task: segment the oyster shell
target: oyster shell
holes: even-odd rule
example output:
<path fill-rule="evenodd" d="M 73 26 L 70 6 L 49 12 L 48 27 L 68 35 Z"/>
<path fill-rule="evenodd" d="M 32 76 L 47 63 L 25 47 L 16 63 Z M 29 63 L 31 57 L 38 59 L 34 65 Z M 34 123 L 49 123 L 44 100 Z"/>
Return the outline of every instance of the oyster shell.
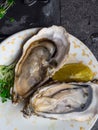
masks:
<path fill-rule="evenodd" d="M 32 96 L 29 102 L 25 108 L 24 108 L 23 112 L 25 116 L 31 116 L 32 114 L 33 113 L 39 116 L 45 117 L 48 118 L 52 118 L 62 120 L 74 120 L 83 121 L 88 120 L 93 117 L 98 113 L 98 101 L 97 103 L 98 95 L 98 85 L 91 83 L 79 83 L 81 84 L 73 83 L 69 84 L 63 83 L 53 83 L 55 84 L 48 85 L 41 88 Z"/>
<path fill-rule="evenodd" d="M 21 99 L 25 98 L 33 92 L 40 86 L 45 82 L 58 70 L 61 65 L 63 65 L 65 57 L 66 57 L 69 49 L 69 44 L 67 40 L 67 34 L 64 28 L 62 27 L 58 27 L 54 26 L 50 28 L 46 28 L 42 30 L 36 35 L 33 37 L 24 45 L 23 52 L 22 56 L 16 66 L 15 73 L 15 83 L 13 91 L 13 102 L 17 102 Z"/>
<path fill-rule="evenodd" d="M 93 75 L 92 80 L 97 79 L 98 79 L 98 63 L 96 59 L 90 50 L 81 42 L 66 32 L 66 31 L 63 27 L 53 26 L 49 28 L 44 28 L 39 31 L 39 33 L 34 36 L 29 40 L 26 42 L 23 48 L 23 53 L 21 57 L 16 66 L 15 73 L 15 83 L 12 94 L 13 96 L 13 102 L 16 103 L 29 96 L 30 95 L 45 83 L 61 68 L 66 64 L 75 63 L 82 63 L 90 68 L 94 76 Z"/>

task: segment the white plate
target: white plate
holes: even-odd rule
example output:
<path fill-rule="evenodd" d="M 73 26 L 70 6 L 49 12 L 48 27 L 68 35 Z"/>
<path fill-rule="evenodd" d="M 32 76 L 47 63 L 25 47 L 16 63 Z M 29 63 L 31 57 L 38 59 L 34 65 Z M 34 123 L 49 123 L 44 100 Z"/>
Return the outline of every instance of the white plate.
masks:
<path fill-rule="evenodd" d="M 22 106 L 21 105 L 17 106 L 13 106 L 13 104 L 9 101 L 5 103 L 2 103 L 0 100 L 0 130 L 90 130 L 92 128 L 98 117 L 98 115 L 92 119 L 91 119 L 88 121 L 83 122 L 71 121 L 63 121 L 55 120 L 45 119 L 40 117 L 32 116 L 31 118 L 27 119 L 25 119 L 20 111 L 22 110 Z M 13 35 L 5 40 L 3 43 L 7 43 L 12 42 L 13 44 L 13 38 L 14 40 L 14 45 L 18 43 L 21 45 L 22 43 L 23 45 L 24 40 L 31 36 L 34 32 L 34 29 L 29 29 L 24 31 L 23 31 Z M 71 35 L 69 36 L 73 39 L 77 39 L 75 40 L 79 42 L 77 43 L 81 43 L 81 41 L 80 41 L 76 38 Z M 15 54 L 16 56 L 16 51 Z"/>

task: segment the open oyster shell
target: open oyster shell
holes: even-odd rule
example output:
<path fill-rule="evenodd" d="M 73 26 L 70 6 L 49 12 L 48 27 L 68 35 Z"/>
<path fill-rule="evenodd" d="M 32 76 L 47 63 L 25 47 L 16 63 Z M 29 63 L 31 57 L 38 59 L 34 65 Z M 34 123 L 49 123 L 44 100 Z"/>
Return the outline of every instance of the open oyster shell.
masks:
<path fill-rule="evenodd" d="M 66 64 L 73 63 L 82 63 L 90 68 L 94 76 L 93 75 L 93 79 L 98 79 L 98 63 L 96 59 L 92 53 L 84 44 L 77 40 L 72 36 L 66 32 L 66 31 L 63 27 L 53 26 L 49 28 L 43 28 L 43 29 L 39 31 L 39 33 L 34 36 L 28 41 L 25 44 L 23 48 L 23 53 L 19 61 L 16 66 L 15 73 L 15 84 L 14 86 L 12 96 L 13 94 L 13 102 L 16 103 L 29 96 L 41 86 L 47 82 L 55 73 L 56 72 Z"/>
<path fill-rule="evenodd" d="M 62 27 L 58 27 L 54 26 L 50 28 L 45 28 L 41 30 L 38 34 L 33 37 L 24 45 L 23 52 L 22 56 L 16 66 L 15 73 L 15 83 L 13 91 L 13 102 L 16 102 L 22 98 L 26 98 L 29 95 L 35 90 L 49 79 L 64 63 L 64 61 L 67 56 L 69 49 L 69 43 L 67 40 L 67 34 L 64 28 Z"/>
<path fill-rule="evenodd" d="M 53 83 L 55 84 L 48 85 L 41 88 L 32 96 L 29 102 L 23 111 L 25 117 L 26 115 L 31 116 L 32 114 L 36 114 L 36 115 L 48 118 L 50 118 L 62 120 L 74 120 L 83 121 L 88 120 L 93 117 L 98 113 L 98 100 L 97 102 L 98 96 L 98 85 L 91 83 L 73 83 L 69 84 L 63 83 Z"/>

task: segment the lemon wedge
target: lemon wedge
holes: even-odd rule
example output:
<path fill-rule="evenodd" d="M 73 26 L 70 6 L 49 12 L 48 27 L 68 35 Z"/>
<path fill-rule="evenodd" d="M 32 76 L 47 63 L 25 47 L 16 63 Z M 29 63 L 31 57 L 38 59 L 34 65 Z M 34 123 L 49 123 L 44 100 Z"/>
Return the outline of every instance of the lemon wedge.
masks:
<path fill-rule="evenodd" d="M 58 71 L 53 75 L 52 79 L 57 81 L 64 82 L 64 81 L 67 82 L 84 82 L 91 81 L 92 80 L 94 75 L 93 74 L 93 73 L 89 67 L 81 63 L 70 63 L 72 64 L 67 64 L 65 65 Z"/>

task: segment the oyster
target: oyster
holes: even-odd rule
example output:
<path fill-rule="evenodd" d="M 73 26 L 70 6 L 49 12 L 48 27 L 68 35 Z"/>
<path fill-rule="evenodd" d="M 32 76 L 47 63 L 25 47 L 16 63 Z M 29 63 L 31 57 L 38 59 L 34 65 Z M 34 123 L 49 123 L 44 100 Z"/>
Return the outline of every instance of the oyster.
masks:
<path fill-rule="evenodd" d="M 92 75 L 90 79 L 92 80 L 94 79 L 98 79 L 98 63 L 96 59 L 89 49 L 82 43 L 66 32 L 66 31 L 63 27 L 53 26 L 49 28 L 44 28 L 39 31 L 38 33 L 25 43 L 24 47 L 23 48 L 23 53 L 21 57 L 16 66 L 15 71 L 15 82 L 14 87 L 12 92 L 13 98 L 13 102 L 16 103 L 29 96 L 30 95 L 40 87 L 44 84 L 58 71 L 66 64 L 75 63 L 81 63 L 87 66 L 91 71 Z"/>
<path fill-rule="evenodd" d="M 40 88 L 31 98 L 29 102 L 25 108 L 24 108 L 23 112 L 26 117 L 27 115 L 31 116 L 33 112 L 36 115 L 48 118 L 58 119 L 61 120 L 74 120 L 83 121 L 88 120 L 93 117 L 98 113 L 98 101 L 97 103 L 98 95 L 98 85 L 91 83 L 73 83 L 69 84 L 63 83 L 54 83 Z"/>
<path fill-rule="evenodd" d="M 15 84 L 13 90 L 13 102 L 17 102 L 24 98 L 25 98 L 33 92 L 40 86 L 44 83 L 58 70 L 61 65 L 63 65 L 65 57 L 66 57 L 69 49 L 69 44 L 67 40 L 67 34 L 64 28 L 62 27 L 58 27 L 54 26 L 52 27 L 47 29 L 47 28 L 42 30 L 36 35 L 32 38 L 24 45 L 23 52 L 22 56 L 16 66 L 15 73 Z"/>

